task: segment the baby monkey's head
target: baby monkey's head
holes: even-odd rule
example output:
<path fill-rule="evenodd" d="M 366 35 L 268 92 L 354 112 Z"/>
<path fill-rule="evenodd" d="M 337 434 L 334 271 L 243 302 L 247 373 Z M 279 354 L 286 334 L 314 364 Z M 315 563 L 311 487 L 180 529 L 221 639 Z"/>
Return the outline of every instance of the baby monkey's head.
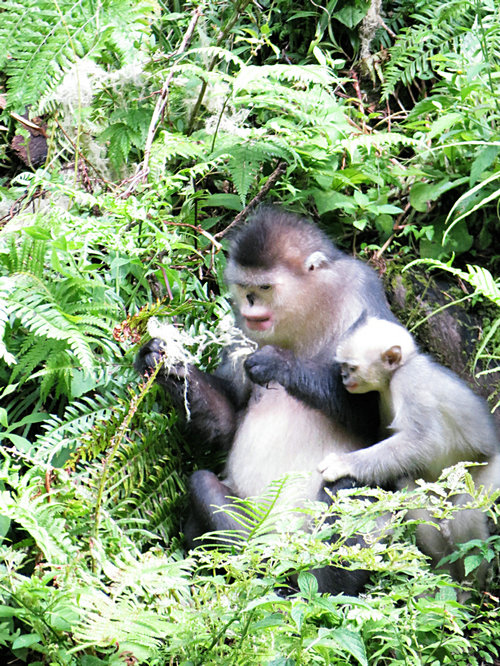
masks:
<path fill-rule="evenodd" d="M 387 386 L 393 373 L 406 362 L 409 357 L 417 351 L 417 347 L 412 336 L 403 326 L 386 320 L 369 317 L 362 319 L 349 330 L 338 345 L 336 353 L 336 360 L 340 365 L 343 382 L 347 390 L 352 393 L 365 393 L 371 391 L 381 391 Z"/>

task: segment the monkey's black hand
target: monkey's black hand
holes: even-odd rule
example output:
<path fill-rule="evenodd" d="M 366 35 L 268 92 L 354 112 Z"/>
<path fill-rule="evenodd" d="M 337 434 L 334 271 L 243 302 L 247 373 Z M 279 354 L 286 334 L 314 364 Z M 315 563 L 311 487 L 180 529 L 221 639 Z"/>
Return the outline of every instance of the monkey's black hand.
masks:
<path fill-rule="evenodd" d="M 260 385 L 265 385 L 272 381 L 276 381 L 286 388 L 290 379 L 290 374 L 294 359 L 294 355 L 290 351 L 267 345 L 252 354 L 245 360 L 244 365 L 247 374 L 252 381 Z"/>
<path fill-rule="evenodd" d="M 165 347 L 163 341 L 158 338 L 153 338 L 140 349 L 136 357 L 134 364 L 134 368 L 141 376 L 152 372 L 164 357 Z M 160 370 L 161 375 L 168 375 L 170 379 L 182 379 L 185 375 L 185 367 L 180 364 L 172 367 L 166 371 Z M 158 381 L 161 381 L 162 377 L 158 376 Z"/>
<path fill-rule="evenodd" d="M 162 360 L 164 352 L 164 344 L 159 338 L 152 338 L 149 342 L 142 346 L 137 355 L 134 364 L 135 369 L 141 376 L 148 373 L 155 369 L 156 365 Z"/>

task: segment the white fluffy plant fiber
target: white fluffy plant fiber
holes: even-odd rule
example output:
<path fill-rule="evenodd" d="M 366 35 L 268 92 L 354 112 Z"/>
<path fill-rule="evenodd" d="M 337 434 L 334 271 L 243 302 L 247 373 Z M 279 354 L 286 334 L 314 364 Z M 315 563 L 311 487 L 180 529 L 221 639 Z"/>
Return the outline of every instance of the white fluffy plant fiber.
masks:
<path fill-rule="evenodd" d="M 241 364 L 241 359 L 256 349 L 256 344 L 246 338 L 240 329 L 234 326 L 233 318 L 229 315 L 225 315 L 219 322 L 214 332 L 207 330 L 197 335 L 193 335 L 172 324 L 160 322 L 156 317 L 151 317 L 147 324 L 147 331 L 152 338 L 157 338 L 162 341 L 164 353 L 163 363 L 166 372 L 171 373 L 184 381 L 184 404 L 187 418 L 189 421 L 190 415 L 187 393 L 187 365 L 199 363 L 207 347 L 215 344 L 226 348 L 228 359 L 236 366 Z"/>

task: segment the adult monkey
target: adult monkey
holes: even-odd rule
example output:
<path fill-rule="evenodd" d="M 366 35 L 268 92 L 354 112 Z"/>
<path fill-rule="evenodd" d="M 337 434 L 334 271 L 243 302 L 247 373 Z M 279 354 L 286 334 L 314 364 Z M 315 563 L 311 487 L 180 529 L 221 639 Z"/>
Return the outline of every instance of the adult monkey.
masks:
<path fill-rule="evenodd" d="M 260 347 L 244 360 L 244 370 L 223 361 L 215 373 L 209 375 L 192 366 L 159 372 L 156 380 L 179 402 L 183 401 L 186 381 L 192 434 L 199 439 L 217 444 L 228 452 L 223 480 L 208 470 L 195 471 L 190 480 L 191 512 L 185 531 L 189 545 L 196 545 L 194 539 L 208 531 L 242 528 L 231 517 L 215 508 L 230 503 L 230 496 L 248 497 L 261 494 L 272 481 L 288 473 L 305 472 L 308 477 L 301 498 L 289 498 L 294 503 L 306 499 L 327 499 L 317 466 L 329 453 L 345 453 L 365 447 L 376 440 L 378 429 L 377 394 L 351 395 L 345 390 L 334 355 L 340 338 L 362 313 L 394 321 L 381 285 L 375 273 L 361 262 L 344 254 L 315 226 L 291 214 L 275 208 L 261 208 L 251 220 L 234 234 L 230 248 L 225 277 L 233 297 L 237 325 Z M 321 591 L 358 593 L 366 580 L 364 572 L 338 570 L 331 567 L 315 571 Z M 141 374 L 151 370 L 161 358 L 162 341 L 154 338 L 139 351 L 135 367 Z"/>

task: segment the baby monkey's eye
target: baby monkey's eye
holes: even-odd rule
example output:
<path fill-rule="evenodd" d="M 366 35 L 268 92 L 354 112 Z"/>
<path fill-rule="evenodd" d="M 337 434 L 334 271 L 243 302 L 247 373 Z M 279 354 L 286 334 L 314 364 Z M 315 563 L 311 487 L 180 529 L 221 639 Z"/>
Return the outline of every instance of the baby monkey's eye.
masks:
<path fill-rule="evenodd" d="M 261 290 L 266 291 L 271 289 L 271 285 L 267 285 L 268 284 L 264 285 L 260 285 L 259 288 Z"/>
<path fill-rule="evenodd" d="M 351 364 L 348 368 L 349 372 L 352 373 L 356 372 L 358 370 L 358 366 L 352 365 Z"/>

